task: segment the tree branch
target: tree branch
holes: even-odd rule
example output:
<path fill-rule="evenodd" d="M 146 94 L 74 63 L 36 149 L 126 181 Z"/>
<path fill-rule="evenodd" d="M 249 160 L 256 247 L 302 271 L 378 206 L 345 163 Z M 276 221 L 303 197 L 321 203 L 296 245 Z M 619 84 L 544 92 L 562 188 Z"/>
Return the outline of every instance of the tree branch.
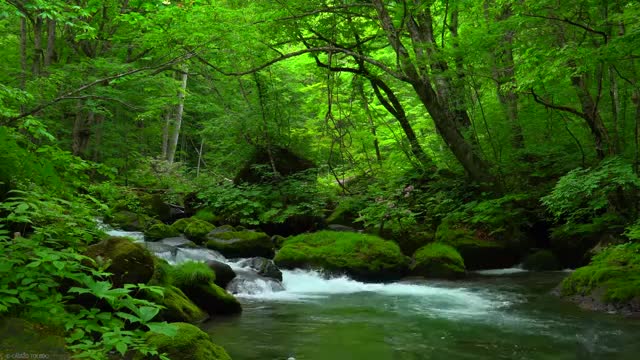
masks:
<path fill-rule="evenodd" d="M 539 18 L 563 22 L 580 28 L 588 32 L 596 34 L 602 36 L 606 44 L 608 41 L 608 33 L 594 29 L 587 26 L 583 24 L 578 23 L 568 18 L 560 18 L 549 16 L 540 15 L 532 14 L 524 14 L 524 16 L 536 18 Z"/>
<path fill-rule="evenodd" d="M 206 65 L 212 68 L 216 71 L 227 76 L 240 76 L 252 74 L 268 67 L 276 63 L 305 54 L 322 52 L 333 53 L 340 53 L 361 59 L 365 62 L 375 66 L 379 68 L 383 71 L 396 78 L 403 81 L 409 81 L 406 76 L 395 71 L 383 63 L 348 49 L 331 46 L 325 46 L 323 47 L 317 47 L 309 48 L 285 54 L 273 59 L 253 68 L 247 70 L 234 72 L 226 71 L 219 67 L 210 63 L 205 59 L 194 53 L 194 57 Z"/>
<path fill-rule="evenodd" d="M 186 60 L 192 57 L 193 53 L 188 53 L 172 59 L 164 63 L 155 66 L 151 66 L 135 69 L 122 73 L 110 76 L 93 81 L 57 97 L 49 102 L 39 105 L 28 111 L 24 112 L 17 116 L 8 118 L 8 121 L 15 121 L 34 114 L 61 101 L 69 99 L 81 92 L 99 84 L 108 83 L 113 80 L 129 76 L 138 73 L 152 70 L 156 70 L 151 74 L 154 75 L 175 64 Z"/>
<path fill-rule="evenodd" d="M 555 105 L 545 100 L 534 92 L 533 87 L 530 91 L 534 99 L 534 101 L 545 106 L 545 107 L 561 111 L 570 113 L 583 119 L 590 121 L 587 115 L 573 108 L 565 106 L 559 105 Z"/>

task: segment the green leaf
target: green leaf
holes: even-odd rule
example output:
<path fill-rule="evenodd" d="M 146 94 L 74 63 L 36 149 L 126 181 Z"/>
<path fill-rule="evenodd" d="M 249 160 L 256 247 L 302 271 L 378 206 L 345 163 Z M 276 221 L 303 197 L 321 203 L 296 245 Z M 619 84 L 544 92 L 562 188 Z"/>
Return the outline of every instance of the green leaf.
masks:
<path fill-rule="evenodd" d="M 154 322 L 150 323 L 145 324 L 149 329 L 152 332 L 172 337 L 176 336 L 177 332 L 177 327 L 172 324 L 170 324 L 166 322 Z"/>
<path fill-rule="evenodd" d="M 138 309 L 138 314 L 142 323 L 146 323 L 150 321 L 152 319 L 159 313 L 160 309 L 157 307 L 145 306 L 143 306 Z"/>

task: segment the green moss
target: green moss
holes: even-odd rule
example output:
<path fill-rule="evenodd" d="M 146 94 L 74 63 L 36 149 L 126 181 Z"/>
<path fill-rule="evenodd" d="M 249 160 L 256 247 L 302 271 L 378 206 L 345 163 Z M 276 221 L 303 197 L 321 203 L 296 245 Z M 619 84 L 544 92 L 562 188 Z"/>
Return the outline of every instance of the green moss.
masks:
<path fill-rule="evenodd" d="M 190 286 L 186 286 L 181 288 L 190 299 L 201 308 L 210 314 L 219 314 L 223 315 L 240 313 L 242 309 L 241 305 L 235 297 L 222 288 L 212 283 L 203 283 Z"/>
<path fill-rule="evenodd" d="M 428 277 L 456 278 L 465 275 L 465 265 L 462 257 L 456 249 L 448 245 L 440 243 L 431 243 L 417 250 L 414 256 L 414 262 L 410 268 L 413 274 Z"/>
<path fill-rule="evenodd" d="M 183 218 L 175 221 L 171 226 L 176 230 L 181 233 L 184 233 L 185 228 L 192 222 L 198 219 L 190 218 Z"/>
<path fill-rule="evenodd" d="M 150 293 L 149 300 L 166 307 L 160 311 L 160 316 L 162 320 L 170 322 L 182 322 L 197 323 L 206 319 L 209 316 L 187 297 L 178 287 L 172 286 L 165 286 L 162 297 L 154 293 Z"/>
<path fill-rule="evenodd" d="M 171 277 L 172 267 L 166 260 L 153 256 L 154 266 L 154 272 L 152 277 L 148 284 L 153 285 L 169 285 L 172 281 Z"/>
<path fill-rule="evenodd" d="M 523 262 L 523 268 L 528 270 L 539 271 L 545 271 L 560 270 L 560 264 L 555 254 L 548 250 L 540 250 L 526 257 Z"/>
<path fill-rule="evenodd" d="M 205 242 L 209 233 L 216 228 L 215 226 L 205 221 L 196 219 L 189 223 L 183 231 L 186 237 L 191 240 L 198 244 L 201 244 Z"/>
<path fill-rule="evenodd" d="M 227 257 L 273 257 L 274 247 L 268 235 L 262 232 L 246 231 L 229 231 L 225 232 L 209 234 L 206 246 L 209 248 L 220 252 Z"/>
<path fill-rule="evenodd" d="M 171 360 L 232 360 L 223 348 L 213 343 L 208 335 L 197 327 L 187 323 L 173 323 L 177 328 L 177 335 L 173 337 L 154 333 L 149 333 L 147 339 L 148 343 L 158 348 L 159 352 L 166 353 Z M 144 357 L 140 355 L 136 359 L 143 359 Z"/>
<path fill-rule="evenodd" d="M 150 241 L 154 241 L 163 239 L 168 238 L 180 236 L 180 232 L 173 227 L 162 223 L 158 223 L 160 224 L 155 224 L 151 226 L 144 231 L 145 239 Z"/>
<path fill-rule="evenodd" d="M 391 278 L 400 276 L 407 267 L 407 259 L 401 252 L 397 244 L 387 241 L 375 236 L 357 233 L 322 231 L 317 233 L 303 234 L 287 239 L 274 259 L 277 265 L 285 268 L 302 267 L 318 267 L 334 271 L 344 271 L 354 276 L 362 278 Z"/>
<path fill-rule="evenodd" d="M 6 360 L 12 357 L 8 354 L 37 353 L 48 354 L 50 358 L 55 358 L 66 359 L 70 356 L 65 349 L 64 329 L 36 323 L 24 319 L 9 317 L 4 318 L 0 318 L 0 359 L 5 359 L 2 354 L 7 354 Z"/>
<path fill-rule="evenodd" d="M 147 228 L 155 224 L 160 223 L 159 221 L 150 217 L 146 215 L 141 214 L 137 214 L 129 211 L 120 211 L 115 213 L 106 219 L 108 223 L 112 224 L 115 227 L 120 228 L 126 231 L 143 231 Z"/>
<path fill-rule="evenodd" d="M 590 295 L 598 290 L 602 290 L 602 301 L 610 303 L 621 302 L 640 297 L 640 243 L 629 243 L 610 247 L 593 257 L 589 265 L 577 269 L 562 282 L 562 294 L 567 296 L 574 295 Z"/>
<path fill-rule="evenodd" d="M 170 275 L 173 284 L 181 288 L 202 284 L 206 284 L 215 281 L 215 272 L 206 264 L 201 262 L 189 261 L 173 266 L 170 270 Z"/>
<path fill-rule="evenodd" d="M 111 279 L 115 286 L 118 287 L 128 283 L 136 284 L 141 283 L 146 283 L 152 278 L 154 271 L 154 261 L 153 257 L 146 248 L 139 244 L 134 243 L 127 238 L 117 237 L 110 237 L 94 245 L 88 247 L 85 254 L 100 263 L 110 263 L 106 270 L 112 274 Z"/>

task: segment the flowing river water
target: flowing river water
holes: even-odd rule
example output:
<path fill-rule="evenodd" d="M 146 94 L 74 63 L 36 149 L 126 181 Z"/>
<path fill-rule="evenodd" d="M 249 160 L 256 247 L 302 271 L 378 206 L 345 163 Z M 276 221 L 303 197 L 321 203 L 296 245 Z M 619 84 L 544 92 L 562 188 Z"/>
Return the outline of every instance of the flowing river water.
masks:
<path fill-rule="evenodd" d="M 265 359 L 328 360 L 382 360 L 531 359 L 560 360 L 603 359 L 640 360 L 640 321 L 627 319 L 618 316 L 584 311 L 549 294 L 567 273 L 561 272 L 535 273 L 512 269 L 473 273 L 468 280 L 452 282 L 414 279 L 386 284 L 363 283 L 344 277 L 327 278 L 318 272 L 297 270 L 283 272 L 282 286 L 264 278 L 250 277 L 234 289 L 243 306 L 243 315 L 228 318 L 220 317 L 200 325 L 215 341 L 226 349 L 234 360 Z M 240 262 L 227 260 L 218 253 L 204 249 L 172 249 L 152 244 L 150 250 L 171 262 L 214 259 L 226 262 L 240 274 L 250 272 Z"/>

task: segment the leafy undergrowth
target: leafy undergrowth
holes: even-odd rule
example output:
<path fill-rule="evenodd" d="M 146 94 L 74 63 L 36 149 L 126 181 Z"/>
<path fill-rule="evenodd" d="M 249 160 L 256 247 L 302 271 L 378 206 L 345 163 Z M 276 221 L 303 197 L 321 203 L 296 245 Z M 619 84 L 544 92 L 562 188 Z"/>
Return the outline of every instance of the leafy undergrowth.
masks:
<path fill-rule="evenodd" d="M 579 268 L 562 282 L 562 295 L 588 295 L 599 289 L 603 290 L 602 301 L 613 303 L 627 301 L 640 296 L 640 243 L 627 243 L 610 247 L 593 257 L 589 265 Z"/>

